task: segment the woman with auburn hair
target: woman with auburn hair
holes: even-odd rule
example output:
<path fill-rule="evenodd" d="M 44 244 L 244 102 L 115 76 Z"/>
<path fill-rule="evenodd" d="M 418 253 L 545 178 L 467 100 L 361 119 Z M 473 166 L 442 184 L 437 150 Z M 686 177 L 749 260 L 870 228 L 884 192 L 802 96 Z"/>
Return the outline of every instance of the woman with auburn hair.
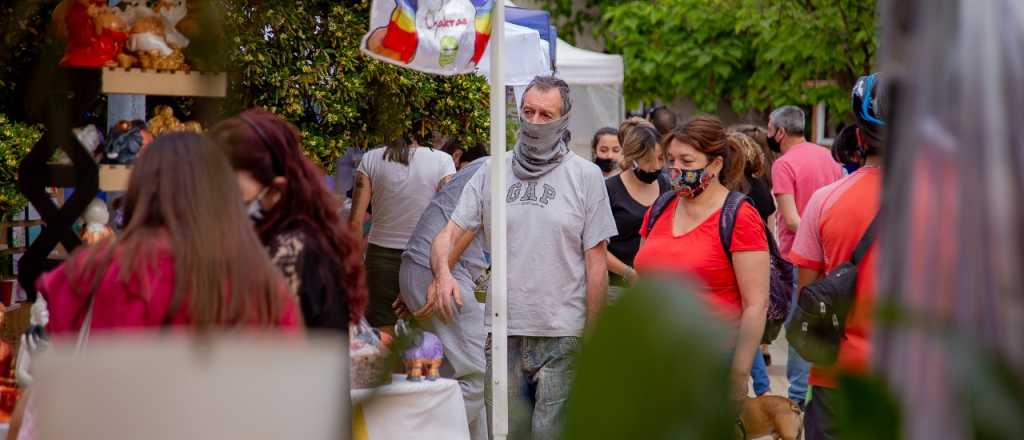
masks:
<path fill-rule="evenodd" d="M 308 328 L 329 328 L 347 332 L 349 324 L 361 319 L 367 304 L 367 295 L 362 255 L 357 238 L 346 230 L 339 214 L 338 200 L 332 196 L 323 179 L 321 171 L 300 150 L 300 136 L 296 128 L 273 113 L 260 109 L 250 109 L 215 126 L 210 134 L 226 152 L 236 173 L 235 187 L 242 189 L 238 199 L 243 200 L 257 232 L 272 260 L 281 270 L 292 292 L 297 295 Z"/>
<path fill-rule="evenodd" d="M 248 225 L 233 172 L 226 157 L 202 135 L 176 132 L 159 137 L 135 163 L 124 201 L 125 228 L 119 237 L 78 249 L 67 262 L 41 277 L 37 287 L 48 303 L 50 314 L 49 331 L 57 335 L 77 331 L 90 313 L 92 330 L 107 330 L 187 326 L 202 330 L 214 327 L 263 326 L 301 327 L 296 304 L 279 273 L 263 251 L 256 235 Z"/>
<path fill-rule="evenodd" d="M 725 250 L 719 227 L 724 206 L 730 195 L 729 188 L 742 178 L 745 159 L 735 136 L 729 138 L 717 117 L 700 116 L 676 128 L 663 139 L 675 195 L 653 219 L 653 208 L 645 216 L 640 234 L 644 239 L 634 261 L 635 269 L 643 276 L 654 275 L 683 276 L 696 281 L 703 288 L 697 293 L 713 314 L 733 326 L 737 331 L 730 373 L 733 400 L 739 401 L 747 395 L 747 379 L 765 327 L 769 292 L 770 261 L 768 239 L 765 227 L 756 209 L 748 203 L 740 202 L 735 212 L 735 220 L 729 247 Z"/>

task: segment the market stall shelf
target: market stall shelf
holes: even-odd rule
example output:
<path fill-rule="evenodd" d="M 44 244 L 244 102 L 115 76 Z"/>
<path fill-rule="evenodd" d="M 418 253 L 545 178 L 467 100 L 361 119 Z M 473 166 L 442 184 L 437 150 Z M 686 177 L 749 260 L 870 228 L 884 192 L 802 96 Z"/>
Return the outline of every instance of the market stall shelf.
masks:
<path fill-rule="evenodd" d="M 127 190 L 128 183 L 131 171 L 130 165 L 113 165 L 105 164 L 99 166 L 99 187 L 100 191 L 109 192 L 118 192 Z"/>
<path fill-rule="evenodd" d="M 109 94 L 127 94 L 161 96 L 177 96 L 222 98 L 226 96 L 227 84 L 227 77 L 225 73 L 214 73 L 175 71 L 145 70 L 137 68 L 103 68 L 102 73 L 102 93 Z"/>

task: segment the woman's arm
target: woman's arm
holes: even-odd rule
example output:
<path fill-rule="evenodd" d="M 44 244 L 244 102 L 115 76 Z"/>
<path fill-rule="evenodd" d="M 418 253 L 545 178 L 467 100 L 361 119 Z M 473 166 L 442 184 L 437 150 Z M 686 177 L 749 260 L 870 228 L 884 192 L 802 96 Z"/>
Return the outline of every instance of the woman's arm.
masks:
<path fill-rule="evenodd" d="M 752 363 L 764 331 L 769 294 L 770 276 L 770 257 L 767 251 L 750 251 L 733 253 L 733 265 L 742 301 L 742 310 L 738 335 L 730 373 L 733 386 L 732 392 L 735 401 L 740 401 L 747 393 L 747 383 Z"/>
<path fill-rule="evenodd" d="M 623 262 L 610 252 L 612 251 L 606 249 L 606 257 L 608 269 L 611 272 L 621 276 L 631 283 L 635 281 L 637 277 L 636 271 L 631 267 Z"/>
<path fill-rule="evenodd" d="M 371 181 L 369 177 L 361 171 L 357 171 L 355 185 L 353 192 L 352 206 L 348 221 L 349 230 L 357 237 L 363 237 L 363 229 L 366 211 L 369 206 L 370 200 L 372 194 Z"/>

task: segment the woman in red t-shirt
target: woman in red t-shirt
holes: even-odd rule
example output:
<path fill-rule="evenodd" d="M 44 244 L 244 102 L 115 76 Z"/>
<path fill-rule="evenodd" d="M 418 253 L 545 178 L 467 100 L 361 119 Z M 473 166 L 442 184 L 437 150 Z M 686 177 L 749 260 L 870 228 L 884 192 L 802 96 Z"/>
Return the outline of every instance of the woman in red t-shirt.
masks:
<path fill-rule="evenodd" d="M 770 262 L 765 228 L 757 211 L 748 203 L 743 203 L 738 211 L 731 244 L 732 260 L 727 258 L 719 233 L 719 220 L 722 207 L 730 191 L 728 187 L 742 177 L 744 157 L 735 139 L 728 136 L 717 117 L 700 116 L 677 128 L 663 139 L 673 187 L 679 196 L 670 203 L 649 230 L 641 229 L 641 235 L 644 240 L 634 260 L 634 267 L 642 275 L 682 275 L 692 277 L 704 288 L 700 295 L 714 314 L 736 325 L 738 329 L 730 375 L 734 400 L 739 400 L 747 394 L 747 378 L 764 329 L 768 302 Z M 643 224 L 647 224 L 648 211 Z"/>

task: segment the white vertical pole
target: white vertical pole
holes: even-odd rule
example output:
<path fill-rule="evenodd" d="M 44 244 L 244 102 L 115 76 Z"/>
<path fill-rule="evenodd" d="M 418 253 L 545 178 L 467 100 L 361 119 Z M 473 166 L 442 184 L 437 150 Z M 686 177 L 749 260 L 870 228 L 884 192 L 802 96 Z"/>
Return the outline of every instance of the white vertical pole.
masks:
<path fill-rule="evenodd" d="M 492 373 L 491 377 L 493 406 L 491 432 L 494 440 L 505 440 L 509 431 L 508 423 L 507 342 L 507 256 L 506 247 L 507 239 L 505 194 L 506 188 L 506 98 L 503 63 L 505 15 L 504 0 L 494 0 L 490 46 L 490 87 L 490 121 L 491 233 L 491 290 L 490 294 L 492 321 Z"/>

